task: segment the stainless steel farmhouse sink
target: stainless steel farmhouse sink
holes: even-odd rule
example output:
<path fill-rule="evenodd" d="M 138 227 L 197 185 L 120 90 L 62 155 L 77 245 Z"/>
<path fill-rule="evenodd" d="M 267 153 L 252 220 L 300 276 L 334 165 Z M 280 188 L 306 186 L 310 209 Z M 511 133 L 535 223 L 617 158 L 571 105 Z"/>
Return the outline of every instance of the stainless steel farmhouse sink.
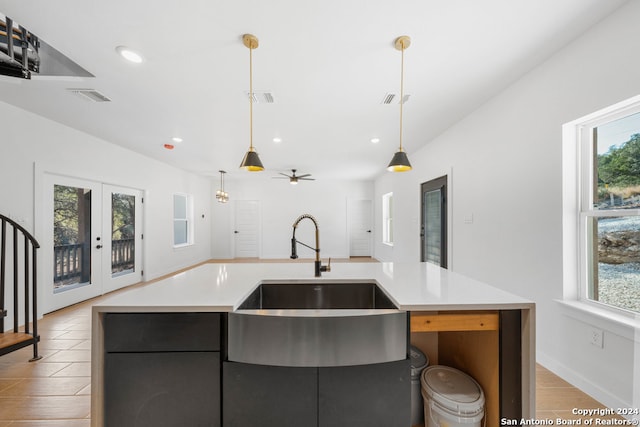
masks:
<path fill-rule="evenodd" d="M 335 282 L 321 281 L 303 282 L 292 281 L 275 283 L 263 282 L 228 317 L 228 357 L 230 361 L 277 366 L 313 366 L 317 367 L 361 365 L 403 360 L 407 353 L 407 312 L 399 310 L 375 282 Z"/>
<path fill-rule="evenodd" d="M 302 283 L 291 282 L 287 283 L 262 283 L 240 304 L 239 310 L 263 309 L 267 310 L 274 309 L 278 310 L 291 309 L 325 309 L 329 310 L 346 309 L 396 309 L 396 307 L 375 283 L 365 282 L 354 282 L 338 283 L 328 282 Z"/>

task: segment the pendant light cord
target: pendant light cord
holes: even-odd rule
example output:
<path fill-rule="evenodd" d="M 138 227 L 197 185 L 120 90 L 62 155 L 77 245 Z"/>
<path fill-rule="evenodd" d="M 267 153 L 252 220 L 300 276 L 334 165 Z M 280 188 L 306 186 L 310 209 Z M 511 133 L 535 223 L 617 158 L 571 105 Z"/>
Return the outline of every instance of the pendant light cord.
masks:
<path fill-rule="evenodd" d="M 403 151 L 402 145 L 403 129 L 403 114 L 404 92 L 404 51 L 405 49 L 404 42 L 402 42 L 401 57 L 401 80 L 400 103 L 400 122 L 399 145 L 399 151 Z"/>
<path fill-rule="evenodd" d="M 253 139 L 253 118 L 252 120 L 253 114 L 253 97 L 252 74 L 252 54 L 253 48 L 252 44 L 249 48 L 250 56 L 250 90 L 249 94 L 250 104 L 250 151 L 253 151 L 253 147 L 252 143 Z"/>

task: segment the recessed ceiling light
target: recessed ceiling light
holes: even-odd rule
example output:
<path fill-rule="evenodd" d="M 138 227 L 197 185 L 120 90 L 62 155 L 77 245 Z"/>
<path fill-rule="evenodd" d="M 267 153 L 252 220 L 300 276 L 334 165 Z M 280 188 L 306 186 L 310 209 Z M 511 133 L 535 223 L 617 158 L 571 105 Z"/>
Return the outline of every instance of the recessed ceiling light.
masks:
<path fill-rule="evenodd" d="M 274 137 L 273 140 L 274 143 L 281 143 L 282 141 L 282 139 L 278 137 Z"/>
<path fill-rule="evenodd" d="M 183 142 L 183 139 L 179 137 L 174 137 L 173 136 L 172 141 L 176 143 L 180 143 Z"/>
<path fill-rule="evenodd" d="M 124 58 L 129 61 L 135 63 L 139 63 L 143 62 L 143 59 L 141 55 L 135 51 L 125 46 L 118 46 L 117 48 L 116 46 L 116 51 Z"/>
<path fill-rule="evenodd" d="M 370 140 L 370 141 L 375 144 L 376 144 L 380 142 L 380 138 L 375 137 Z"/>

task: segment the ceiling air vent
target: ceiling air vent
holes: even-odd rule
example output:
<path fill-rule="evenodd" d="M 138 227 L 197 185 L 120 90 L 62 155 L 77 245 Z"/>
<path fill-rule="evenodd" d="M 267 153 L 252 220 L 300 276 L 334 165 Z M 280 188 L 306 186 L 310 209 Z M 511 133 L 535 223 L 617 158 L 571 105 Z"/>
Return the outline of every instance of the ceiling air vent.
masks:
<path fill-rule="evenodd" d="M 274 103 L 275 102 L 273 94 L 269 91 L 254 91 L 253 94 L 253 103 L 270 104 Z M 248 98 L 250 98 L 250 95 L 248 91 L 245 93 Z"/>
<path fill-rule="evenodd" d="M 70 88 L 66 90 L 77 95 L 85 99 L 90 100 L 94 102 L 111 102 L 111 100 L 107 97 L 101 93 L 94 89 L 80 88 Z"/>
<path fill-rule="evenodd" d="M 384 97 L 382 101 L 382 104 L 392 104 L 394 100 L 398 97 L 396 94 L 391 93 L 387 93 Z M 407 101 L 408 101 L 410 96 L 409 94 L 405 94 L 402 101 L 404 105 Z"/>
<path fill-rule="evenodd" d="M 397 95 L 389 93 L 387 94 L 386 94 L 382 102 L 382 104 L 391 104 L 393 100 L 396 96 Z"/>

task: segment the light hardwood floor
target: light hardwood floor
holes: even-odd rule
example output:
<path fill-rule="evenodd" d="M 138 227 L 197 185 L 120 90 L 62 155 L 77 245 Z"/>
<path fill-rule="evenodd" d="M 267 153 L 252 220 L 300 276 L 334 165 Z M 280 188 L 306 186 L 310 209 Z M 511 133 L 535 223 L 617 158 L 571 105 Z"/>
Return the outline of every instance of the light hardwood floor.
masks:
<path fill-rule="evenodd" d="M 38 324 L 41 337 L 39 349 L 43 360 L 30 363 L 32 348 L 28 347 L 0 357 L 0 427 L 90 427 L 90 340 L 91 306 L 101 298 L 97 298 L 47 315 Z M 577 419 L 571 412 L 573 408 L 596 408 L 604 406 L 539 365 L 537 369 L 537 419 Z"/>

